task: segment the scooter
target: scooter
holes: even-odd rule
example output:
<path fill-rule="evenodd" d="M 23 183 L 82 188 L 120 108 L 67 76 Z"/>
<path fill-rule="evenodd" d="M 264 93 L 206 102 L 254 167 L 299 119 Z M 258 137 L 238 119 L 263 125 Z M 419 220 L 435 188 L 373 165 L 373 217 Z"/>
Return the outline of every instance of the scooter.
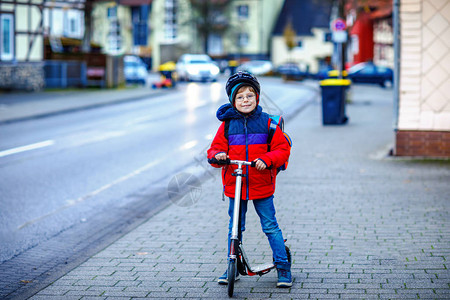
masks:
<path fill-rule="evenodd" d="M 253 276 L 257 275 L 261 276 L 268 273 L 277 266 L 273 262 L 264 264 L 253 267 L 250 264 L 246 254 L 242 243 L 239 239 L 241 227 L 240 224 L 240 203 L 242 201 L 234 201 L 233 220 L 229 254 L 228 257 L 228 267 L 227 272 L 228 278 L 228 296 L 232 298 L 234 290 L 234 285 L 236 278 L 237 272 L 244 276 Z M 225 160 L 218 160 L 213 158 L 208 160 L 210 164 L 227 165 L 231 164 L 237 166 L 232 175 L 237 177 L 236 178 L 235 199 L 241 199 L 242 177 L 247 176 L 243 174 L 243 166 L 248 166 L 255 167 L 256 163 L 244 161 L 227 159 Z M 288 261 L 291 262 L 291 253 L 289 248 L 285 245 Z"/>

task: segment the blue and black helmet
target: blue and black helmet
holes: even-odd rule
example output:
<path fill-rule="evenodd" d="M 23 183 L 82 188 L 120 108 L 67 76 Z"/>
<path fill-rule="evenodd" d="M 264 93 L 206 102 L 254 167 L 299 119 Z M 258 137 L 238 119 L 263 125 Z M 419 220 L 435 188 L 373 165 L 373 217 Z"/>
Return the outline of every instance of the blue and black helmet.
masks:
<path fill-rule="evenodd" d="M 255 90 L 257 98 L 257 104 L 259 101 L 260 89 L 260 85 L 256 77 L 250 73 L 244 71 L 240 71 L 230 76 L 226 84 L 225 88 L 231 104 L 234 105 L 234 99 L 240 87 L 245 86 L 251 86 Z"/>

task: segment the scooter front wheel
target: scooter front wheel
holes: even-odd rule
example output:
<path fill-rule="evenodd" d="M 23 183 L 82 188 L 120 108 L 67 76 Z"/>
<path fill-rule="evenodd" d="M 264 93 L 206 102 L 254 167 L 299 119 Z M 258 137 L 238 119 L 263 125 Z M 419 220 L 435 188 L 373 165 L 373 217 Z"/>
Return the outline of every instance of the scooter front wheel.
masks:
<path fill-rule="evenodd" d="M 231 297 L 233 296 L 234 286 L 235 281 L 236 277 L 236 261 L 235 259 L 231 259 L 228 263 L 228 268 L 227 272 L 228 280 L 228 296 Z"/>

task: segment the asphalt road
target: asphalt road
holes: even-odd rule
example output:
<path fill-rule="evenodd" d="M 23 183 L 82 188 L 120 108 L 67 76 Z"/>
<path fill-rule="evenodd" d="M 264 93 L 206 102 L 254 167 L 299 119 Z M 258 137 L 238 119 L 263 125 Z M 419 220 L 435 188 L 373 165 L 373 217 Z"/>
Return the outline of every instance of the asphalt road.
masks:
<path fill-rule="evenodd" d="M 164 202 L 168 202 L 167 191 L 168 184 L 182 171 L 201 176 L 206 170 L 201 162 L 207 148 L 219 125 L 215 115 L 217 108 L 227 102 L 223 82 L 211 83 L 182 83 L 171 93 L 149 99 L 124 103 L 44 118 L 2 125 L 0 129 L 0 235 L 0 263 L 4 262 L 65 232 L 72 241 L 87 239 L 86 234 L 76 228 L 86 228 L 92 237 L 94 232 L 104 230 L 99 224 L 117 225 L 124 222 L 132 222 L 134 214 L 139 213 L 139 207 L 130 213 L 129 208 L 138 203 L 145 203 L 141 210 L 159 210 Z M 287 119 L 311 100 L 315 92 L 297 83 L 285 84 L 276 79 L 263 79 L 262 84 L 264 93 L 260 104 L 270 113 L 286 115 Z"/>

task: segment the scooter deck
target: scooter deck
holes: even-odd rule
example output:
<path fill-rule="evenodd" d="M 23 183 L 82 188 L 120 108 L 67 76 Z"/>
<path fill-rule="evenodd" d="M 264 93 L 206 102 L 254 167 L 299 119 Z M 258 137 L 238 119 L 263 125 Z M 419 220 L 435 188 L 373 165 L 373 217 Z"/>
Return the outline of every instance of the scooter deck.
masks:
<path fill-rule="evenodd" d="M 250 271 L 254 273 L 258 273 L 263 271 L 267 271 L 275 267 L 276 266 L 272 263 L 265 263 L 267 264 L 263 264 L 252 267 Z"/>

